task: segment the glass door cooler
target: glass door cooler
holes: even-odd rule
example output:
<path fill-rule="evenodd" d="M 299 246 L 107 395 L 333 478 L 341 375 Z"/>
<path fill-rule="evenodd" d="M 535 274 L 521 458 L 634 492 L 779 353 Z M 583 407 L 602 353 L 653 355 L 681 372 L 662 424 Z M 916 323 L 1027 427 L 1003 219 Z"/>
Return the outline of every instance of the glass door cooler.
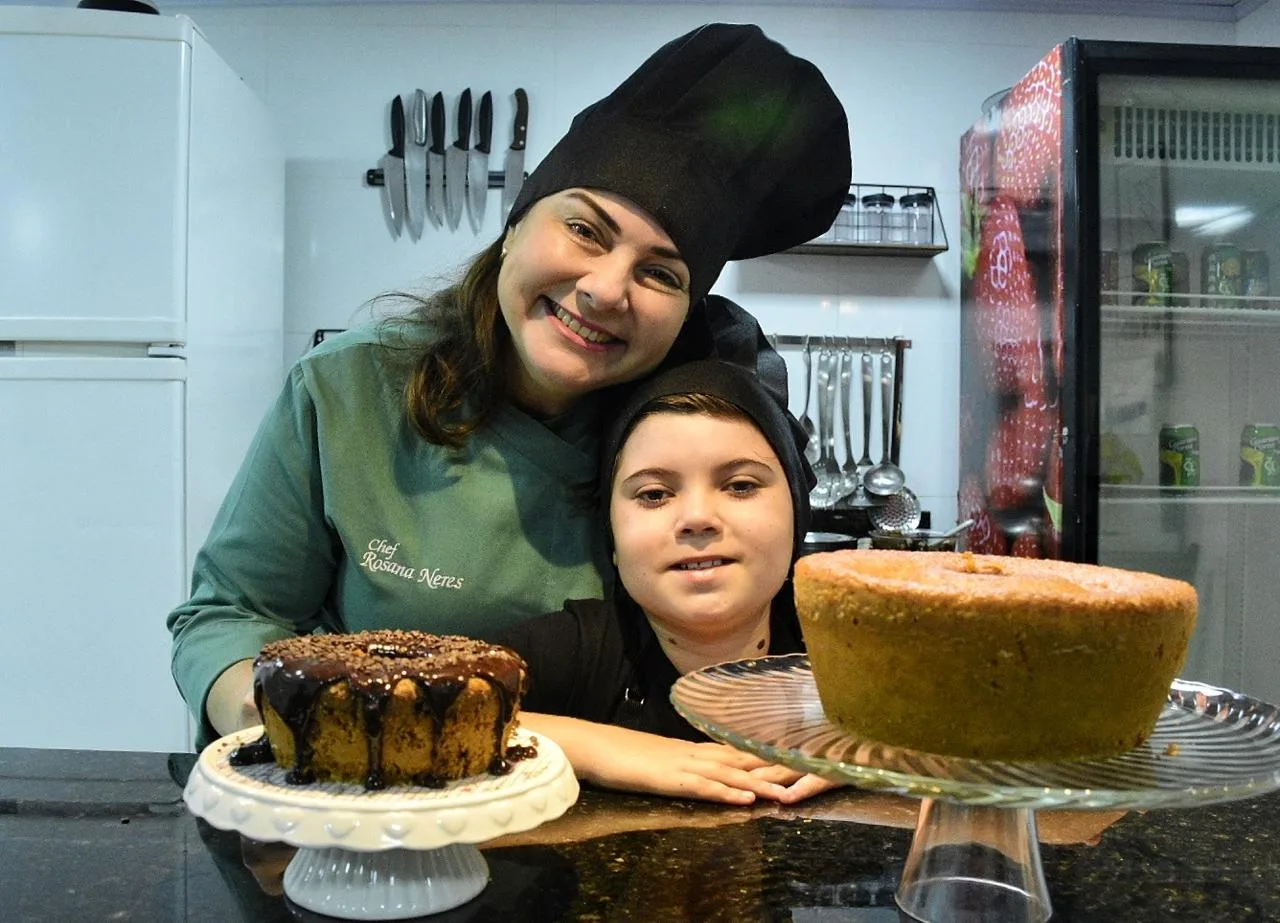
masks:
<path fill-rule="evenodd" d="M 960 515 L 976 518 L 969 544 L 973 551 L 1078 560 L 1161 573 L 1194 583 L 1200 598 L 1200 619 L 1183 675 L 1276 702 L 1280 696 L 1280 376 L 1280 261 L 1280 49 L 1071 40 L 1055 48 L 1012 88 L 989 99 L 978 122 L 960 139 L 963 223 Z"/>

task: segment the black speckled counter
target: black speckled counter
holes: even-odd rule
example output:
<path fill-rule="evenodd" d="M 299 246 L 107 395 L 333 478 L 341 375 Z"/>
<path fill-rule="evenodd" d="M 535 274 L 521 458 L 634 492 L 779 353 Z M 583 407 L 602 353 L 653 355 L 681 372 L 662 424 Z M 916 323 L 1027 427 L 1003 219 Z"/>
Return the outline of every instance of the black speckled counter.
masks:
<path fill-rule="evenodd" d="M 864 796 L 852 791 L 825 795 L 806 809 L 731 809 L 586 790 L 567 816 L 537 832 L 485 848 L 492 880 L 473 902 L 429 919 L 436 923 L 478 921 L 767 921 L 885 923 L 898 920 L 892 898 L 912 836 L 904 827 L 829 819 Z M 182 755 L 0 749 L 0 919 L 8 923 L 323 921 L 279 896 L 279 871 L 288 858 L 288 848 L 241 843 L 239 835 L 218 831 L 185 813 L 180 788 L 194 757 Z M 1280 793 L 1202 808 L 1130 813 L 1076 841 L 1041 846 L 1056 921 L 1063 923 L 1180 922 L 1280 921 Z M 911 804 L 903 801 L 883 814 L 886 823 L 898 823 Z"/>

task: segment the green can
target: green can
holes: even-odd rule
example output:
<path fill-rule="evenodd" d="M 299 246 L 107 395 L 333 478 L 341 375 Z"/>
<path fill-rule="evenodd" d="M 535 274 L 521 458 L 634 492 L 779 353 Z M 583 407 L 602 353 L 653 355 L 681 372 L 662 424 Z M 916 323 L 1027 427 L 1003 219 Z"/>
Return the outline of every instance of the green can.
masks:
<path fill-rule="evenodd" d="M 1199 431 L 1192 424 L 1165 424 L 1159 432 L 1159 482 L 1162 486 L 1193 487 L 1200 485 Z"/>
<path fill-rule="evenodd" d="M 1244 426 L 1241 438 L 1239 481 L 1242 486 L 1280 487 L 1280 425 L 1253 423 Z"/>
<path fill-rule="evenodd" d="M 1239 296 L 1243 294 L 1243 262 L 1241 249 L 1233 244 L 1221 243 L 1205 248 L 1202 254 L 1201 267 L 1201 288 L 1202 294 L 1215 297 L 1228 296 Z M 1236 302 L 1228 301 L 1215 303 L 1210 301 L 1208 307 L 1240 307 Z"/>
<path fill-rule="evenodd" d="M 1180 294 L 1184 297 L 1176 297 L 1171 300 L 1171 304 L 1180 307 L 1188 307 L 1191 303 L 1189 298 L 1185 297 L 1191 290 L 1190 262 L 1188 256 L 1184 251 L 1171 251 L 1171 291 L 1176 295 Z"/>
<path fill-rule="evenodd" d="M 1255 309 L 1265 309 L 1270 306 L 1266 299 L 1269 295 L 1269 260 L 1266 252 L 1259 250 L 1247 250 L 1242 253 L 1243 265 L 1242 290 L 1244 295 L 1250 297 L 1245 306 Z"/>
<path fill-rule="evenodd" d="M 1167 243 L 1160 241 L 1141 243 L 1134 248 L 1132 255 L 1132 280 L 1133 290 L 1138 293 L 1133 298 L 1133 305 L 1166 307 L 1171 303 L 1170 294 L 1173 290 L 1173 271 L 1172 252 Z"/>

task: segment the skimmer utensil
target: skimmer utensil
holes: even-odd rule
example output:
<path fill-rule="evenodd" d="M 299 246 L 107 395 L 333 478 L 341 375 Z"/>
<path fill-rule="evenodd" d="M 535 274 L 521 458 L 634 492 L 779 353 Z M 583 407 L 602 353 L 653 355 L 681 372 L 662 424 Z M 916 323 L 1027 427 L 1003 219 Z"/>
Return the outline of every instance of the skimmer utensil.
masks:
<path fill-rule="evenodd" d="M 919 526 L 922 514 L 921 504 L 917 496 L 908 488 L 904 486 L 900 491 L 887 497 L 882 505 L 872 507 L 869 513 L 872 523 L 880 530 L 901 532 L 916 530 Z"/>

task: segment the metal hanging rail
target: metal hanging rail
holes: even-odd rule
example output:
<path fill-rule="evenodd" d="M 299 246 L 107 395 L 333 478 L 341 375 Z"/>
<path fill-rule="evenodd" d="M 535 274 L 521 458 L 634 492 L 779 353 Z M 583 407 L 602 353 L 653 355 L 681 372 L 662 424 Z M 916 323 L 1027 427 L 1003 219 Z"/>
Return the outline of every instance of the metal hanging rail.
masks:
<path fill-rule="evenodd" d="M 791 347 L 801 348 L 810 347 L 818 347 L 858 349 L 906 349 L 911 347 L 912 341 L 904 337 L 867 337 L 836 335 L 819 335 L 767 334 L 768 340 L 774 348 Z"/>
<path fill-rule="evenodd" d="M 899 464 L 902 429 L 902 404 L 905 369 L 905 351 L 913 345 L 910 339 L 903 337 L 866 337 L 831 335 L 767 334 L 768 340 L 775 349 L 792 347 L 802 349 L 818 348 L 860 350 L 893 350 L 892 431 L 888 456 L 895 464 Z"/>

